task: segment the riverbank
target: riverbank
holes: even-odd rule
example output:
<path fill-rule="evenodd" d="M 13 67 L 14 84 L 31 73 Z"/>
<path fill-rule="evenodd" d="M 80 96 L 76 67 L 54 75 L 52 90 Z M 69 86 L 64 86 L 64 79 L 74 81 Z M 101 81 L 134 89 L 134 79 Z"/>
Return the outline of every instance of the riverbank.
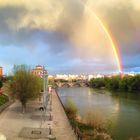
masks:
<path fill-rule="evenodd" d="M 80 117 L 78 113 L 78 109 L 74 102 L 73 101 L 69 99 L 64 106 L 65 111 L 67 115 L 72 127 L 78 138 L 78 139 L 85 140 L 91 140 L 89 139 L 96 140 L 112 140 L 112 138 L 110 134 L 105 126 L 102 121 L 103 120 L 98 121 L 98 118 L 93 115 L 95 114 L 89 113 L 91 114 L 87 114 L 86 118 L 84 120 Z"/>
<path fill-rule="evenodd" d="M 97 90 L 90 88 L 62 88 L 58 90 L 59 96 L 61 99 L 64 105 L 66 104 L 68 99 L 72 100 L 76 105 L 77 107 L 80 118 L 84 118 L 86 117 L 88 113 L 93 113 L 92 118 L 97 117 L 100 123 L 100 118 L 108 124 L 108 126 L 107 126 L 111 132 L 111 135 L 115 138 L 113 139 L 122 140 L 128 140 L 133 137 L 134 138 L 139 137 L 140 135 L 140 120 L 139 122 L 140 114 L 140 101 L 138 100 L 137 99 L 137 95 L 135 98 L 130 95 L 126 97 L 114 96 L 111 95 L 114 94 L 109 91 L 103 90 Z M 135 96 L 135 94 L 132 95 Z"/>

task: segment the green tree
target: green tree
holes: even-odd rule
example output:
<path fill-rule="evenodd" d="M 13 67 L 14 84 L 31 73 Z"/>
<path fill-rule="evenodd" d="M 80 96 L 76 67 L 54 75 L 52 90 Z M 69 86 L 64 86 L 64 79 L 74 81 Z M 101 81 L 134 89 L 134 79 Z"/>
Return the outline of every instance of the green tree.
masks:
<path fill-rule="evenodd" d="M 135 75 L 137 76 L 131 77 L 129 78 L 128 83 L 128 89 L 130 92 L 133 91 L 140 91 L 140 75 Z"/>
<path fill-rule="evenodd" d="M 22 106 L 22 112 L 24 113 L 26 108 L 26 104 L 28 101 L 29 100 L 34 99 L 40 96 L 40 92 L 42 88 L 42 83 L 39 77 L 32 75 L 29 68 L 27 66 L 23 65 L 18 65 L 20 66 L 15 66 L 14 69 L 14 74 L 13 79 L 12 90 L 16 98 L 21 102 Z"/>
<path fill-rule="evenodd" d="M 119 90 L 122 91 L 128 91 L 128 83 L 129 77 L 126 77 L 126 76 L 122 78 L 119 82 Z"/>
<path fill-rule="evenodd" d="M 96 78 L 91 79 L 88 84 L 89 84 L 89 86 L 93 88 L 97 88 L 106 87 L 106 88 L 111 90 L 114 91 L 124 91 L 128 92 L 126 91 L 133 92 L 139 92 L 140 90 L 140 75 L 130 76 L 127 75 L 122 77 L 118 76 L 108 77 L 103 78 L 99 78 L 95 79 Z"/>
<path fill-rule="evenodd" d="M 104 78 L 94 78 L 90 80 L 89 83 L 90 88 L 91 87 L 98 88 L 105 87 L 105 82 Z"/>
<path fill-rule="evenodd" d="M 109 85 L 108 85 L 111 90 L 118 90 L 119 89 L 119 85 L 120 77 L 116 76 L 114 77 L 112 77 L 109 81 Z"/>

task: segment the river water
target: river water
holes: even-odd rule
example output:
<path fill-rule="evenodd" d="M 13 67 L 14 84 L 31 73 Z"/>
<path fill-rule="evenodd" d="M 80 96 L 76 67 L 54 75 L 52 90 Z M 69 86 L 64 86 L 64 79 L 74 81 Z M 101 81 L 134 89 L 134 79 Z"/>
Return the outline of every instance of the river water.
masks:
<path fill-rule="evenodd" d="M 61 88 L 57 91 L 64 105 L 67 101 L 69 99 L 73 101 L 76 105 L 78 109 L 79 115 L 83 118 L 87 116 L 87 114 L 91 114 L 92 111 L 95 118 L 103 118 L 106 123 L 107 121 L 110 126 L 111 132 L 115 139 L 116 140 L 127 140 L 132 137 L 134 138 L 140 136 L 140 98 L 137 94 L 125 93 L 112 93 L 108 91 L 103 90 L 99 90 L 88 88 Z"/>

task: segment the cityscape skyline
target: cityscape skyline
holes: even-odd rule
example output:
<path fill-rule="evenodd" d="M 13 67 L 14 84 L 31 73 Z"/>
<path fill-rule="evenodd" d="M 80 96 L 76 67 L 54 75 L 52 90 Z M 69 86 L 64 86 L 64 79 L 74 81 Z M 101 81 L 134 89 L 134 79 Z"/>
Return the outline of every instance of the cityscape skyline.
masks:
<path fill-rule="evenodd" d="M 23 64 L 24 65 L 30 69 L 28 70 L 32 71 L 30 72 L 37 76 L 42 77 L 43 70 L 45 69 L 46 73 L 47 72 L 49 77 L 51 78 L 62 79 L 60 78 L 64 79 L 67 78 L 65 79 L 70 78 L 70 79 L 73 78 L 71 79 L 75 78 L 74 79 L 78 77 L 83 77 L 81 78 L 85 77 L 84 78 L 86 77 L 86 79 L 97 78 L 106 77 L 110 77 L 118 75 L 125 76 L 129 75 L 130 76 L 134 76 L 138 74 L 140 74 L 140 72 L 134 72 L 132 71 L 120 73 L 116 72 L 101 72 L 103 73 L 98 72 L 82 73 L 71 73 L 73 72 L 69 73 L 68 72 L 66 73 L 50 73 L 46 67 L 45 66 L 37 65 L 32 67 L 27 65 Z M 3 76 L 9 76 L 13 75 L 14 66 L 10 73 L 5 73 L 5 68 L 4 68 L 0 66 L 0 75 Z"/>
<path fill-rule="evenodd" d="M 6 0 L 4 1 L 0 0 L 0 47 L 1 51 L 0 60 L 0 66 L 4 67 L 4 74 L 11 73 L 14 64 L 26 64 L 32 67 L 38 64 L 45 66 L 51 74 L 75 74 L 108 73 L 115 73 L 119 72 L 118 66 L 113 49 L 107 34 L 104 29 L 105 27 L 111 38 L 113 41 L 114 45 L 120 54 L 120 62 L 124 72 L 133 72 L 137 73 L 140 72 L 140 37 L 140 20 L 139 16 L 140 10 L 140 2 L 136 0 L 127 1 L 125 0 L 108 0 L 102 3 L 102 0 L 96 1 L 88 0 L 84 1 L 76 0 L 61 0 L 61 3 L 54 0 L 43 1 L 36 0 L 33 4 L 31 0 L 24 0 L 20 1 L 16 0 L 10 1 Z M 104 26 L 104 27 L 103 27 L 92 12 L 96 13 Z"/>

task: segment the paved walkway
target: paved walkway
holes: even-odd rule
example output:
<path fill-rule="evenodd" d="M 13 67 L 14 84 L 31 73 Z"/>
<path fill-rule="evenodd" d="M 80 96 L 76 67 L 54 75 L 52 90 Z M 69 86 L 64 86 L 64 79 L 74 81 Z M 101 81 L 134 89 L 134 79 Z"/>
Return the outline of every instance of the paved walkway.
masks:
<path fill-rule="evenodd" d="M 40 103 L 31 102 L 31 103 L 27 105 L 27 109 L 25 114 L 22 114 L 21 111 L 21 106 L 19 102 L 17 101 L 0 114 L 0 132 L 6 136 L 7 138 L 7 140 L 24 140 L 24 138 L 20 138 L 18 137 L 20 132 L 23 127 L 40 127 L 40 121 L 36 121 L 31 119 L 31 116 L 32 114 L 39 104 Z"/>
<path fill-rule="evenodd" d="M 56 140 L 76 140 L 75 136 L 68 121 L 65 113 L 57 96 L 55 92 L 53 90 L 52 103 L 52 109 L 53 121 L 43 121 L 42 123 L 41 119 L 32 119 L 32 117 L 34 114 L 38 114 L 42 113 L 37 109 L 41 106 L 41 103 L 39 101 L 33 102 L 33 101 L 27 104 L 27 109 L 25 114 L 22 114 L 21 111 L 21 106 L 19 102 L 17 101 L 6 109 L 0 114 L 0 133 L 4 134 L 7 138 L 7 140 L 29 140 L 31 139 L 23 138 L 19 137 L 19 133 L 21 132 L 22 128 L 27 127 L 40 128 L 48 128 L 48 124 L 52 124 L 51 125 L 53 129 L 53 132 L 56 137 Z M 41 140 L 46 140 L 44 139 L 38 139 Z"/>
<path fill-rule="evenodd" d="M 52 95 L 53 101 L 53 117 L 54 115 L 53 121 L 53 125 L 54 133 L 57 139 L 58 140 L 76 140 L 76 138 L 72 130 L 66 115 L 62 106 L 55 92 L 53 92 L 53 97 Z"/>

